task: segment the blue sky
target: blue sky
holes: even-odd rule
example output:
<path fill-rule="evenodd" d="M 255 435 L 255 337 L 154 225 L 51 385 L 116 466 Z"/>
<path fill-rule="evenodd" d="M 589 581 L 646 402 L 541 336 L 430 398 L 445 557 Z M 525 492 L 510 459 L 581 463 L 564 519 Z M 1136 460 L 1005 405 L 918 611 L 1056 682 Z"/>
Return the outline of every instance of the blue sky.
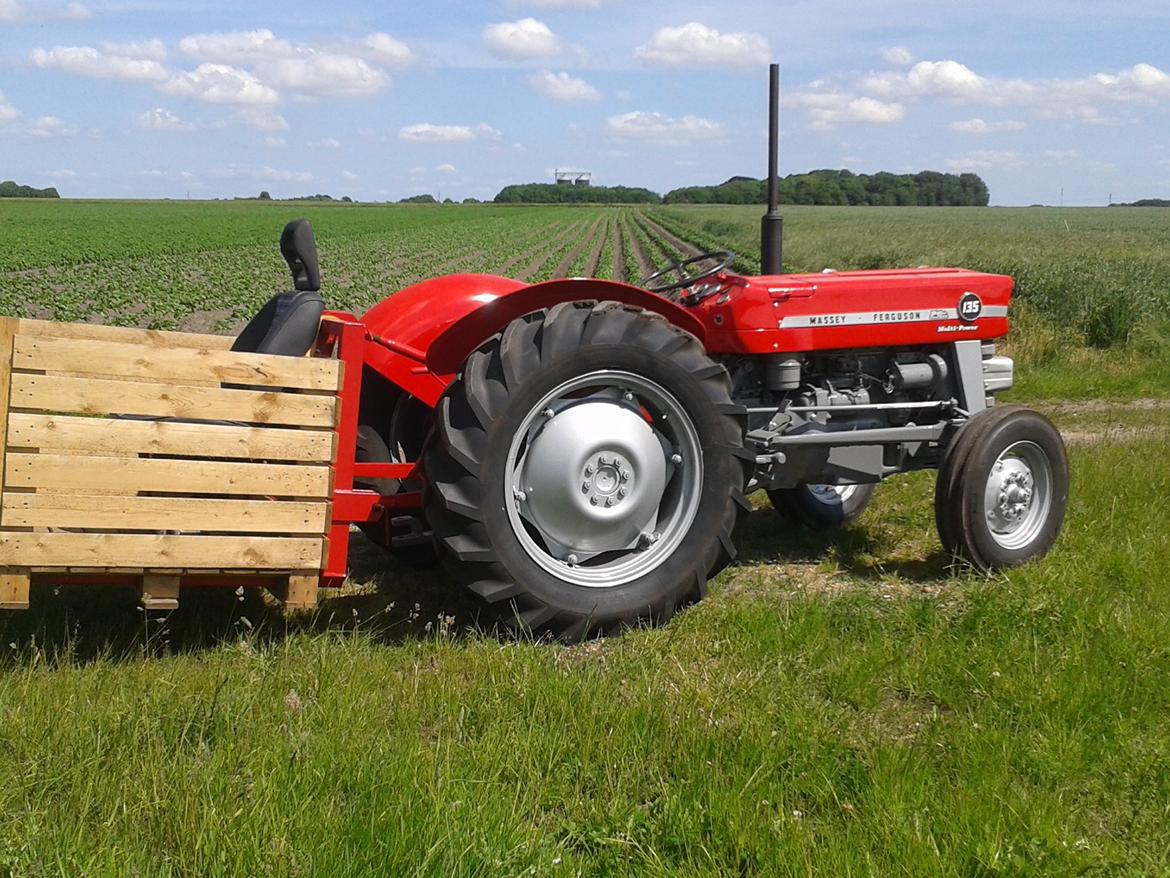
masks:
<path fill-rule="evenodd" d="M 0 0 L 0 178 L 56 187 L 74 197 L 227 197 L 267 190 L 277 197 L 324 192 L 367 200 L 393 200 L 416 193 L 489 199 L 506 183 L 550 180 L 554 168 L 588 169 L 599 184 L 643 185 L 659 191 L 765 171 L 766 63 L 777 61 L 783 68 L 782 173 L 843 166 L 858 172 L 973 171 L 985 177 L 995 204 L 1059 203 L 1076 205 L 1170 196 L 1170 6 L 1165 0 L 933 3 L 904 0 L 700 3 L 689 0 L 516 0 L 404 2 L 163 2 L 159 0 Z"/>

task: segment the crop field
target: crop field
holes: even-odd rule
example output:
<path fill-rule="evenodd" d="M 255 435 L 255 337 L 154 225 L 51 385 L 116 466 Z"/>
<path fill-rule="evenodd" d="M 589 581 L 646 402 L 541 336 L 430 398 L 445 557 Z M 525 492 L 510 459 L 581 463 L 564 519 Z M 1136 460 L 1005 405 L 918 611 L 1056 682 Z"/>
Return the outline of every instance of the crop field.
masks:
<path fill-rule="evenodd" d="M 193 593 L 169 616 L 145 616 L 128 593 L 74 589 L 34 591 L 30 612 L 0 616 L 0 876 L 637 875 L 1165 875 L 1170 841 L 1170 528 L 1170 228 L 1160 210 L 786 209 L 786 268 L 808 270 L 949 264 L 1010 273 L 1018 280 L 1009 350 L 1019 363 L 1013 399 L 1035 405 L 1055 420 L 1069 445 L 1072 485 L 1066 531 L 1048 559 L 992 578 L 948 566 L 934 531 L 930 473 L 890 479 L 855 525 L 828 535 L 789 529 L 759 494 L 740 536 L 738 562 L 711 583 L 708 598 L 664 627 L 570 648 L 502 636 L 481 621 L 477 607 L 434 572 L 397 566 L 368 544 L 359 545 L 350 583 L 311 615 L 287 617 L 256 593 Z M 676 255 L 729 246 L 755 271 L 759 208 L 629 208 L 0 201 L 0 313 L 228 332 L 288 281 L 275 241 L 285 220 L 304 215 L 314 221 L 329 305 L 360 311 L 402 286 L 442 272 L 496 272 L 529 279 L 585 275 L 634 280 Z"/>

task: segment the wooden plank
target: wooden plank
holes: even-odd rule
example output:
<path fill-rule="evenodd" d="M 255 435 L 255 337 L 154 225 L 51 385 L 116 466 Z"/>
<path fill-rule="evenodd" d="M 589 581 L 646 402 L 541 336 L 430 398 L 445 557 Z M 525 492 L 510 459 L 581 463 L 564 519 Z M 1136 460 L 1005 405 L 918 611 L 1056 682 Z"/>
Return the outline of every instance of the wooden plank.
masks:
<path fill-rule="evenodd" d="M 6 493 L 0 506 L 0 526 L 7 528 L 21 527 L 108 530 L 168 531 L 257 534 L 322 535 L 326 532 L 329 506 L 326 502 L 149 497 L 127 497 L 111 502 L 107 496 L 78 494 L 50 494 Z"/>
<path fill-rule="evenodd" d="M 283 602 L 284 608 L 291 611 L 309 610 L 316 607 L 319 580 L 318 576 L 291 575 L 283 586 L 271 589 L 276 597 Z"/>
<path fill-rule="evenodd" d="M 235 537 L 230 536 L 44 533 L 18 533 L 0 532 L 0 565 L 19 566 L 35 565 L 40 568 L 93 567 L 116 570 L 139 568 L 180 568 L 196 570 L 217 570 L 223 568 L 245 568 L 251 570 L 286 570 L 310 572 L 321 570 L 324 552 L 324 539 L 316 538 Z"/>
<path fill-rule="evenodd" d="M 2 318 L 0 322 L 0 493 L 4 488 L 3 460 L 7 446 L 8 421 L 10 416 L 9 407 L 12 350 L 14 339 L 14 331 L 18 321 L 8 318 Z"/>
<path fill-rule="evenodd" d="M 223 383 L 294 388 L 319 391 L 336 391 L 340 385 L 340 364 L 337 360 L 243 353 L 219 350 L 163 347 L 148 345 L 105 341 L 17 336 L 13 351 L 13 368 L 95 376 L 121 377 L 179 383 L 215 380 Z"/>
<path fill-rule="evenodd" d="M 180 588 L 180 575 L 168 575 L 148 574 L 143 576 L 140 588 L 140 600 L 144 609 L 149 610 L 173 610 L 178 608 Z"/>
<path fill-rule="evenodd" d="M 332 396 L 155 384 L 117 380 L 17 373 L 12 375 L 11 407 L 45 412 L 108 415 L 112 414 L 178 418 L 213 421 L 220 420 L 292 426 L 334 427 L 337 419 L 337 398 Z"/>
<path fill-rule="evenodd" d="M 8 447 L 118 455 L 125 453 L 168 454 L 190 456 L 316 462 L 332 462 L 335 439 L 333 430 L 316 430 L 242 426 L 166 421 L 63 416 L 18 413 L 9 415 Z"/>
<path fill-rule="evenodd" d="M 0 569 L 0 609 L 19 610 L 26 610 L 29 605 L 30 570 L 25 569 Z"/>
<path fill-rule="evenodd" d="M 331 494 L 331 472 L 330 467 L 149 458 L 87 457 L 9 452 L 6 459 L 5 484 L 11 488 L 45 488 L 83 492 L 90 490 L 125 490 L 129 493 L 152 492 L 314 498 L 325 498 Z"/>
<path fill-rule="evenodd" d="M 19 319 L 16 331 L 18 335 L 120 342 L 171 348 L 202 348 L 216 350 L 228 350 L 234 341 L 233 336 L 189 333 L 108 326 L 94 324 L 66 323 L 29 319 Z"/>

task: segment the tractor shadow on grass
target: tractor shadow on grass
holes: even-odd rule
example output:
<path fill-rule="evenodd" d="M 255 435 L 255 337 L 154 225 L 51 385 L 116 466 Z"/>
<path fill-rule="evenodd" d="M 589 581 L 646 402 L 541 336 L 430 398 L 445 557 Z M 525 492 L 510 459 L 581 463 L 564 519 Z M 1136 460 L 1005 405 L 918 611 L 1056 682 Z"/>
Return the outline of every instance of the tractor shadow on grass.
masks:
<path fill-rule="evenodd" d="M 938 543 L 932 531 L 922 539 L 926 552 L 919 557 L 906 557 L 892 553 L 899 543 L 888 528 L 868 523 L 865 518 L 844 528 L 816 530 L 790 523 L 769 507 L 754 510 L 744 521 L 739 531 L 737 564 L 831 564 L 852 578 L 875 582 L 895 579 L 916 584 L 932 584 L 947 581 L 954 576 L 950 558 Z"/>
<path fill-rule="evenodd" d="M 351 583 L 339 592 L 323 591 L 316 611 L 288 614 L 262 589 L 184 588 L 178 609 L 168 613 L 143 611 L 130 588 L 109 586 L 34 587 L 28 611 L 0 612 L 0 667 L 62 662 L 125 661 L 199 652 L 246 640 L 257 646 L 275 643 L 300 633 L 365 636 L 386 644 L 443 637 L 459 640 L 474 631 L 490 634 L 495 630 L 476 601 L 445 576 L 440 567 L 414 568 L 400 564 L 356 533 L 351 541 Z"/>

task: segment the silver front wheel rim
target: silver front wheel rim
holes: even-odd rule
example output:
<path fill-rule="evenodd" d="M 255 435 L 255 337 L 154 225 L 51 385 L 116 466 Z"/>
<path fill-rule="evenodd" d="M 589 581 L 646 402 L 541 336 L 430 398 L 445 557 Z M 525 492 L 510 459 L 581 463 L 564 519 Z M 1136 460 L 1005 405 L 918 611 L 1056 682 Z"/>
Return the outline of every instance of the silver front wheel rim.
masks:
<path fill-rule="evenodd" d="M 806 488 L 815 500 L 825 505 L 832 506 L 843 506 L 853 497 L 859 486 L 855 484 L 845 485 L 813 484 L 807 484 Z"/>
<path fill-rule="evenodd" d="M 537 565 L 560 580 L 587 587 L 613 587 L 636 580 L 663 564 L 685 540 L 698 511 L 703 480 L 703 458 L 698 433 L 688 413 L 669 391 L 650 379 L 621 370 L 600 370 L 564 382 L 539 400 L 521 422 L 508 453 L 504 489 L 509 524 L 520 545 Z"/>
<path fill-rule="evenodd" d="M 1003 548 L 1010 550 L 1024 549 L 1039 536 L 1051 511 L 1053 478 L 1051 464 L 1045 451 L 1034 442 L 1020 441 L 1008 446 L 999 456 L 990 469 L 984 493 L 984 512 L 992 539 Z"/>

